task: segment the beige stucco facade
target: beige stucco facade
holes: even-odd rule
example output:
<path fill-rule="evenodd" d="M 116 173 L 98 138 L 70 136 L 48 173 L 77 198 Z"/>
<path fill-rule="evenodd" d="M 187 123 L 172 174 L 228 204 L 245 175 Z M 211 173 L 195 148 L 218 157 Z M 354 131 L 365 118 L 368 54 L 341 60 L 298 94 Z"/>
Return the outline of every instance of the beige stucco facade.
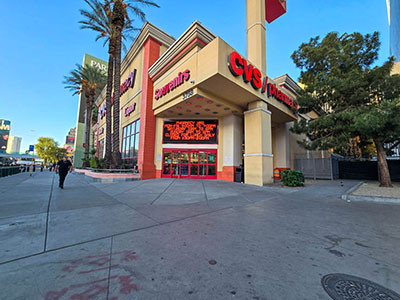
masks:
<path fill-rule="evenodd" d="M 163 43 L 160 37 L 164 34 L 160 31 L 146 42 L 143 30 L 130 49 L 123 61 L 121 83 L 136 70 L 134 86 L 127 89 L 120 99 L 120 138 L 123 146 L 124 128 L 140 119 L 140 135 L 147 135 L 146 139 L 141 139 L 142 162 L 139 154 L 139 169 L 144 172 L 148 169 L 146 178 L 170 176 L 180 178 L 190 178 L 191 166 L 197 155 L 208 157 L 209 161 L 203 164 L 207 169 L 204 174 L 212 178 L 234 181 L 236 168 L 244 167 L 244 181 L 249 184 L 262 185 L 273 182 L 273 168 L 293 168 L 293 150 L 297 145 L 290 130 L 291 123 L 298 118 L 295 102 L 296 92 L 300 87 L 287 74 L 272 80 L 266 76 L 262 54 L 265 53 L 265 48 L 253 49 L 248 58 L 238 53 L 222 39 L 216 36 L 196 20 L 178 39 Z M 182 125 L 187 123 L 192 126 L 198 122 L 215 126 L 212 132 L 213 139 L 184 140 L 174 141 L 166 139 L 166 126 Z M 98 140 L 104 139 L 105 131 L 105 117 L 100 115 L 98 126 Z M 105 90 L 95 103 L 101 108 L 105 102 Z M 262 29 L 253 26 L 250 31 L 254 31 L 254 37 L 261 35 Z M 146 23 L 153 31 L 157 31 L 153 25 Z M 179 155 L 178 162 L 174 162 L 174 155 Z M 198 172 L 195 178 L 202 178 L 199 170 Z M 153 56 L 153 62 L 149 63 L 149 56 Z M 149 40 L 153 46 L 150 52 Z M 201 168 L 200 164 L 193 169 Z"/>
<path fill-rule="evenodd" d="M 223 173 L 225 169 L 238 167 L 244 163 L 246 183 L 262 185 L 273 181 L 273 167 L 290 168 L 289 141 L 289 133 L 287 123 L 297 118 L 292 109 L 288 108 L 285 104 L 255 89 L 239 77 L 233 76 L 227 66 L 227 58 L 235 50 L 220 38 L 215 36 L 199 23 L 195 22 L 180 38 L 188 42 L 174 45 L 163 55 L 168 56 L 168 51 L 177 53 L 186 49 L 185 53 L 172 63 L 163 60 L 163 56 L 151 67 L 149 73 L 153 76 L 155 96 L 153 100 L 153 110 L 157 117 L 156 136 L 156 145 L 155 166 L 161 172 L 162 164 L 160 157 L 162 153 L 162 125 L 164 120 L 172 119 L 177 120 L 195 120 L 214 119 L 218 120 L 218 171 Z M 171 83 L 178 75 L 186 71 L 190 70 L 190 79 L 158 98 L 156 92 Z M 207 40 L 203 43 L 196 42 L 187 50 L 191 35 L 192 41 Z M 274 137 L 279 151 L 272 149 Z M 276 137 L 272 132 L 272 124 L 276 125 Z M 272 79 L 268 79 L 268 83 L 274 83 Z"/>

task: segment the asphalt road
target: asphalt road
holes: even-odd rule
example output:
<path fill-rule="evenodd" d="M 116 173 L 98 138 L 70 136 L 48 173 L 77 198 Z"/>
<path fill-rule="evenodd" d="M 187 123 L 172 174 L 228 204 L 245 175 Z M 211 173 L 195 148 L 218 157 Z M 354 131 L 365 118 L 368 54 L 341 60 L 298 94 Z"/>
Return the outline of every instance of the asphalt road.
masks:
<path fill-rule="evenodd" d="M 368 279 L 400 293 L 400 205 L 352 202 L 348 203 L 340 199 L 341 195 L 358 182 L 352 181 L 329 181 L 305 188 L 258 187 L 213 180 L 187 180 L 165 179 L 117 183 L 95 183 L 83 175 L 75 174 L 68 175 L 64 190 L 59 189 L 54 173 L 40 172 L 31 177 L 24 173 L 0 179 L 0 299 L 41 299 L 54 300 L 75 299 L 79 300 L 92 299 L 120 300 L 125 299 L 320 299 L 330 300 L 321 285 L 321 277 L 331 273 L 344 273 Z"/>

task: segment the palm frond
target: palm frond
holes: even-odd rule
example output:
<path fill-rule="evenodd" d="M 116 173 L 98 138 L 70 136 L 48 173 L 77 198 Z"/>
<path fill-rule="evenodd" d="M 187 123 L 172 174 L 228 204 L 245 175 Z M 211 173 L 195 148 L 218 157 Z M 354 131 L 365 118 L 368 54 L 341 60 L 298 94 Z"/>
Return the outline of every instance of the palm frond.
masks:
<path fill-rule="evenodd" d="M 65 88 L 71 90 L 74 96 L 75 95 L 83 91 L 83 90 L 87 91 L 91 89 L 95 91 L 95 93 L 100 93 L 106 84 L 107 79 L 107 75 L 102 71 L 98 68 L 94 66 L 87 65 L 81 66 L 83 65 L 76 64 L 76 68 L 69 73 L 69 75 L 65 76 L 63 83 L 65 86 Z"/>

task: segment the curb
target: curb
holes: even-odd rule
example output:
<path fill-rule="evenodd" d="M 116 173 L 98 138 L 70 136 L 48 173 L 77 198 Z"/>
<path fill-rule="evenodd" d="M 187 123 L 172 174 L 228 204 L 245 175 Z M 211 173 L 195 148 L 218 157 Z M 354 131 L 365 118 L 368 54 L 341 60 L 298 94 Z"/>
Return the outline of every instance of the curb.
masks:
<path fill-rule="evenodd" d="M 75 172 L 75 174 L 77 174 L 81 176 L 85 176 L 90 181 L 96 183 L 112 183 L 125 182 L 129 182 L 134 181 L 141 180 L 140 178 L 132 177 L 94 177 L 86 174 L 82 172 Z"/>
<path fill-rule="evenodd" d="M 353 192 L 361 186 L 364 182 L 365 181 L 361 181 L 356 184 L 356 185 L 352 187 L 348 190 L 341 196 L 342 200 L 350 200 L 349 198 L 351 193 Z"/>
<path fill-rule="evenodd" d="M 354 195 L 350 194 L 353 192 L 361 186 L 364 182 L 362 181 L 357 184 L 344 193 L 341 197 L 344 200 L 348 202 L 355 201 L 360 202 L 364 201 L 365 202 L 388 203 L 395 204 L 400 204 L 400 198 L 381 197 L 375 196 L 370 196 Z"/>
<path fill-rule="evenodd" d="M 346 199 L 348 202 L 353 201 L 363 201 L 370 202 L 383 203 L 400 204 L 400 198 L 379 197 L 375 196 L 371 196 L 351 195 L 347 195 L 347 199 Z"/>

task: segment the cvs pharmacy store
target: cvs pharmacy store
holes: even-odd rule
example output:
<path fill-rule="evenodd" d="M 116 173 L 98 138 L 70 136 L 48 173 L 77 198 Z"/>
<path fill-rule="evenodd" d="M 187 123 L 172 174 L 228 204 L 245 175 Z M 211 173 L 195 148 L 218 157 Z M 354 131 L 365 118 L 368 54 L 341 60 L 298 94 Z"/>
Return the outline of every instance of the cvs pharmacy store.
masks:
<path fill-rule="evenodd" d="M 262 185 L 273 181 L 273 168 L 290 168 L 293 164 L 293 157 L 291 149 L 295 143 L 289 133 L 290 123 L 297 119 L 296 91 L 300 88 L 287 74 L 271 80 L 266 74 L 265 51 L 265 26 L 261 26 L 265 19 L 265 0 L 248 1 L 247 16 L 248 26 L 248 57 L 243 56 L 199 22 L 195 22 L 176 40 L 150 23 L 146 23 L 124 59 L 122 67 L 122 78 L 131 76 L 131 80 L 122 87 L 125 91 L 121 98 L 120 114 L 121 118 L 121 151 L 126 162 L 139 170 L 142 179 L 157 178 L 190 178 L 217 179 L 234 181 L 236 167 L 244 166 L 244 183 Z M 97 140 L 99 154 L 103 146 L 105 119 L 104 103 L 105 95 L 104 90 L 96 102 L 102 115 L 99 120 Z M 135 75 L 133 79 L 131 75 L 135 70 Z"/>

